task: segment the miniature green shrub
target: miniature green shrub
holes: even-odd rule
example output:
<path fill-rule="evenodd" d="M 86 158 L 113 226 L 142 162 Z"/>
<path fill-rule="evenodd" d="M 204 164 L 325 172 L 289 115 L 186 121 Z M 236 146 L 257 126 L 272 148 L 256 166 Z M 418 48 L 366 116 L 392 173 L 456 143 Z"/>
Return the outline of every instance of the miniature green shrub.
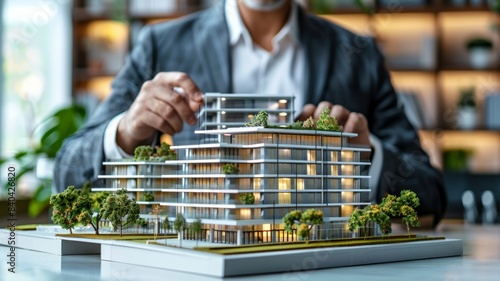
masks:
<path fill-rule="evenodd" d="M 143 145 L 135 148 L 134 153 L 134 160 L 141 161 L 149 161 L 149 160 L 153 154 L 153 148 L 147 145 Z"/>
<path fill-rule="evenodd" d="M 149 193 L 144 193 L 142 196 L 142 200 L 145 201 L 149 201 L 147 202 L 154 201 L 154 195 L 152 193 L 148 192 Z"/>
<path fill-rule="evenodd" d="M 267 112 L 262 110 L 257 115 L 253 116 L 250 122 L 246 123 L 245 126 L 248 127 L 268 127 L 268 114 Z"/>
<path fill-rule="evenodd" d="M 303 127 L 305 129 L 316 129 L 316 122 L 312 116 L 310 116 L 305 122 L 304 120 Z"/>
<path fill-rule="evenodd" d="M 330 109 L 329 107 L 325 107 L 325 108 L 321 113 L 317 122 L 316 123 L 316 127 L 318 130 L 333 131 L 338 131 L 336 132 L 342 131 L 342 126 L 339 125 L 335 117 L 331 116 L 330 115 Z"/>
<path fill-rule="evenodd" d="M 162 142 L 160 146 L 155 146 L 154 150 L 151 146 L 146 145 L 138 146 L 134 151 L 134 160 L 141 161 L 160 161 L 173 160 L 177 159 L 177 155 L 174 151 L 170 149 L 170 145 L 164 142 Z"/>
<path fill-rule="evenodd" d="M 223 165 L 223 170 L 224 174 L 228 175 L 232 174 L 236 174 L 239 173 L 239 169 L 237 164 L 231 163 L 227 163 Z"/>
<path fill-rule="evenodd" d="M 250 205 L 255 203 L 255 197 L 253 193 L 243 193 L 239 195 L 239 198 L 244 205 Z"/>

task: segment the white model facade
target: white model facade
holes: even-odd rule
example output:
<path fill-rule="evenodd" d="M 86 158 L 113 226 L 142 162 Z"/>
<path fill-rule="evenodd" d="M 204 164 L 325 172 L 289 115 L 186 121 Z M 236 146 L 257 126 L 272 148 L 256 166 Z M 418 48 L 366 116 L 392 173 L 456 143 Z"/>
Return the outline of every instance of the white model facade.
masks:
<path fill-rule="evenodd" d="M 314 238 L 344 237 L 349 235 L 345 225 L 354 208 L 369 205 L 368 176 L 362 173 L 370 167 L 369 159 L 361 158 L 370 149 L 352 147 L 349 141 L 355 134 L 309 130 L 273 129 L 256 127 L 216 130 L 203 130 L 195 133 L 209 137 L 197 144 L 171 146 L 177 152 L 178 160 L 163 163 L 147 162 L 106 162 L 106 175 L 101 175 L 100 179 L 106 179 L 106 188 L 98 189 L 112 191 L 124 188 L 141 203 L 141 212 L 147 217 L 153 205 L 159 204 L 164 212 L 173 221 L 177 213 L 182 213 L 188 222 L 198 219 L 210 230 L 210 238 L 218 235 L 231 236 L 214 239 L 236 244 L 262 241 L 279 241 L 292 239 L 282 230 L 281 219 L 287 213 L 296 209 L 305 210 L 313 208 L 323 211 L 325 224 L 317 227 L 313 234 Z M 235 164 L 239 171 L 233 174 L 224 174 L 224 165 Z M 253 204 L 244 203 L 239 196 L 252 193 L 255 199 Z M 154 195 L 145 202 L 145 192 Z"/>

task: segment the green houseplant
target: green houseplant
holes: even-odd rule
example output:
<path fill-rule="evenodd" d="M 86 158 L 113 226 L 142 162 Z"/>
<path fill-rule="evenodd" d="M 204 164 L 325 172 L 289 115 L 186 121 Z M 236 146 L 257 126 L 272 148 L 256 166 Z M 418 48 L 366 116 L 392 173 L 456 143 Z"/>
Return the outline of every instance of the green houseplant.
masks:
<path fill-rule="evenodd" d="M 483 38 L 472 38 L 466 42 L 466 47 L 469 53 L 469 58 L 471 66 L 477 69 L 483 69 L 489 66 L 491 60 L 491 56 L 493 47 L 493 44 L 491 40 Z"/>
<path fill-rule="evenodd" d="M 470 130 L 475 128 L 477 124 L 477 104 L 475 94 L 475 87 L 467 87 L 469 88 L 464 88 L 460 90 L 460 97 L 457 104 L 457 124 L 458 128 L 466 130 Z"/>
<path fill-rule="evenodd" d="M 84 107 L 79 105 L 74 104 L 67 107 L 62 108 L 46 118 L 34 128 L 34 134 L 40 137 L 35 144 L 23 150 L 16 152 L 13 156 L 0 159 L 0 166 L 8 162 L 15 163 L 18 168 L 16 175 L 17 183 L 24 176 L 30 174 L 35 174 L 38 161 L 43 158 L 53 161 L 64 140 L 76 131 L 85 122 L 86 111 Z M 51 178 L 39 179 L 38 185 L 29 205 L 28 214 L 33 217 L 39 215 L 42 211 L 48 207 L 51 194 L 52 182 Z"/>

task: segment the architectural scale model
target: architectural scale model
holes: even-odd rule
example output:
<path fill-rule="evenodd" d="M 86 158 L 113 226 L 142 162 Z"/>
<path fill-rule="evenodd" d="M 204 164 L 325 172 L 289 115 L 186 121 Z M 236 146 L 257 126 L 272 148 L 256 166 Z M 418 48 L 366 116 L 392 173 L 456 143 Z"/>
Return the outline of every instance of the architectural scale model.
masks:
<path fill-rule="evenodd" d="M 323 239 L 348 237 L 352 235 L 346 224 L 355 207 L 369 206 L 368 176 L 363 173 L 369 169 L 370 161 L 362 157 L 371 149 L 351 146 L 350 141 L 357 134 L 316 130 L 301 130 L 280 128 L 293 113 L 289 106 L 292 98 L 282 96 L 272 97 L 266 96 L 266 100 L 251 100 L 252 105 L 260 107 L 250 109 L 246 107 L 250 100 L 244 95 L 208 94 L 201 125 L 207 129 L 196 131 L 198 138 L 196 144 L 177 144 L 171 147 L 177 154 L 177 160 L 168 160 L 164 162 L 134 161 L 116 161 L 104 162 L 106 174 L 98 177 L 105 180 L 106 186 L 92 190 L 113 192 L 123 189 L 141 205 L 141 217 L 152 218 L 149 214 L 153 205 L 159 205 L 172 222 L 180 212 L 190 222 L 200 218 L 206 232 L 202 239 L 214 242 L 241 244 L 296 240 L 296 236 L 285 233 L 282 221 L 283 216 L 293 210 L 305 210 L 313 208 L 323 211 L 325 224 L 315 227 L 311 239 Z M 256 127 L 228 128 L 245 124 L 234 121 L 243 117 L 251 119 L 259 110 L 273 108 L 269 119 L 277 121 L 278 126 L 272 128 Z"/>
<path fill-rule="evenodd" d="M 55 232 L 62 230 L 55 226 L 16 233 L 16 247 L 60 255 L 81 254 L 99 254 L 102 260 L 219 277 L 306 270 L 463 255 L 462 240 L 410 235 L 397 236 L 374 239 L 359 238 L 335 240 L 319 240 L 360 236 L 360 227 L 365 235 L 376 231 L 365 222 L 371 219 L 381 224 L 381 228 L 387 235 L 390 224 L 388 217 L 374 214 L 418 205 L 418 199 L 413 192 L 401 194 L 402 201 L 392 206 L 399 199 L 387 196 L 379 205 L 370 205 L 367 171 L 371 164 L 368 158 L 370 148 L 352 146 L 350 140 L 357 135 L 340 132 L 338 124 L 328 117 L 291 124 L 294 118 L 292 97 L 272 96 L 207 94 L 205 108 L 200 114 L 200 126 L 193 143 L 176 144 L 172 146 L 162 145 L 154 152 L 150 146 L 141 147 L 136 155 L 140 160 L 111 161 L 104 162 L 105 174 L 98 176 L 105 181 L 104 186 L 92 188 L 95 192 L 106 191 L 110 193 L 88 193 L 71 187 L 51 198 L 56 215 L 66 221 L 60 225 L 66 229 L 75 223 L 74 217 L 85 226 L 90 218 L 98 226 L 98 216 L 109 218 L 109 213 L 119 208 L 129 210 L 117 216 L 115 226 L 132 221 L 154 221 L 154 239 L 146 244 L 103 237 L 108 234 L 90 235 L 60 235 Z M 287 243 L 266 243 L 298 240 L 297 232 L 288 233 L 291 220 L 295 223 L 296 211 L 301 211 L 301 226 L 303 216 L 314 214 L 315 221 L 305 237 L 315 241 Z M 167 239 L 156 240 L 159 229 L 168 229 L 172 224 L 179 234 L 179 247 L 167 243 Z M 416 213 L 409 213 L 402 218 L 408 229 L 418 224 Z M 181 242 L 186 239 L 203 241 L 204 246 L 195 248 L 181 246 Z M 0 244 L 5 243 L 12 234 L 7 230 L 0 230 Z M 183 238 L 185 222 L 203 232 L 187 233 Z M 90 212 L 89 199 L 102 205 L 97 212 Z M 61 212 L 70 211 L 72 220 Z M 215 246 L 211 243 L 222 243 L 234 245 Z M 332 126 L 336 131 L 321 130 Z M 356 245 L 344 242 L 358 240 Z M 253 127 L 242 127 L 247 122 Z"/>

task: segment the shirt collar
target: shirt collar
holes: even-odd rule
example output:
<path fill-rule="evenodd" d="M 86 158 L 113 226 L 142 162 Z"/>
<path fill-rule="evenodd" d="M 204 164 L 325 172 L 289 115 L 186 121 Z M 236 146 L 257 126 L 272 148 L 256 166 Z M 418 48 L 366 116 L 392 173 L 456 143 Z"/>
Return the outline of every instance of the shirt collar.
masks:
<path fill-rule="evenodd" d="M 252 47 L 253 43 L 250 35 L 240 16 L 240 14 L 237 5 L 237 0 L 226 0 L 225 5 L 225 15 L 228 27 L 229 33 L 230 45 L 235 46 L 241 38 L 243 39 L 245 44 L 250 47 Z M 298 30 L 297 8 L 297 4 L 292 0 L 292 8 L 290 16 L 288 20 L 281 30 L 274 36 L 273 40 L 273 44 L 276 45 L 282 40 L 289 36 L 295 44 L 300 45 Z"/>

